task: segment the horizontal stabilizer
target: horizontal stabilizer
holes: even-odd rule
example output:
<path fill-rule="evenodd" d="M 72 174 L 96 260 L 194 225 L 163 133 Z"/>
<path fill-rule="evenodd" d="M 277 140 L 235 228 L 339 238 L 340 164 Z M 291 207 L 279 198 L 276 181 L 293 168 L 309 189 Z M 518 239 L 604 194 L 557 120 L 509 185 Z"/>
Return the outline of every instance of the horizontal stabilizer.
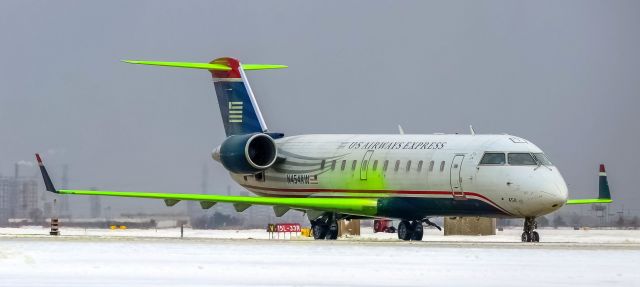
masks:
<path fill-rule="evenodd" d="M 182 68 L 202 69 L 218 71 L 230 71 L 233 69 L 226 65 L 219 63 L 205 63 L 183 62 L 172 62 L 150 61 L 128 60 L 122 60 L 126 63 L 146 65 L 175 67 Z M 256 70 L 277 69 L 281 69 L 289 67 L 285 65 L 265 64 L 241 64 L 242 68 L 245 70 Z"/>

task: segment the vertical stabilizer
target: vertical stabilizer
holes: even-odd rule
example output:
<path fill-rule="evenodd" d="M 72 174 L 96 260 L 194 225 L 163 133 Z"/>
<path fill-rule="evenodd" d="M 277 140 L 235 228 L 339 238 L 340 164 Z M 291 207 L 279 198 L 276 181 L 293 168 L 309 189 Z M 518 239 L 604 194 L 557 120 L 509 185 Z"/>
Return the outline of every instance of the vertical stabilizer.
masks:
<path fill-rule="evenodd" d="M 211 64 L 222 64 L 232 69 L 227 71 L 221 70 L 210 70 L 213 78 L 216 93 L 225 130 L 227 136 L 260 132 L 267 132 L 267 127 L 256 101 L 254 95 L 248 82 L 243 68 L 238 60 L 233 58 L 219 58 L 211 62 Z"/>
<path fill-rule="evenodd" d="M 143 61 L 137 60 L 124 60 L 125 63 L 147 65 L 209 70 L 212 76 L 225 130 L 227 136 L 245 134 L 267 132 L 267 127 L 256 101 L 255 97 L 248 82 L 244 70 L 251 70 L 281 69 L 288 67 L 284 65 L 264 64 L 242 64 L 236 59 L 228 57 L 215 59 L 209 63 L 181 62 Z"/>

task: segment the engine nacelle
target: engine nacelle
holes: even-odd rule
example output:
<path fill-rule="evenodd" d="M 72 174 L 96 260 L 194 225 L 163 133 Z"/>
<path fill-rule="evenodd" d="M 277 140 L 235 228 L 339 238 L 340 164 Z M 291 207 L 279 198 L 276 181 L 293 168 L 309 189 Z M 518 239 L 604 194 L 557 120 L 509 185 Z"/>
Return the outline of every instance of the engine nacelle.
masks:
<path fill-rule="evenodd" d="M 277 158 L 277 148 L 274 139 L 267 134 L 257 133 L 244 135 L 234 135 L 227 138 L 213 153 L 213 158 L 221 163 L 229 172 L 244 174 L 250 174 L 258 172 L 268 168 L 274 164 Z"/>

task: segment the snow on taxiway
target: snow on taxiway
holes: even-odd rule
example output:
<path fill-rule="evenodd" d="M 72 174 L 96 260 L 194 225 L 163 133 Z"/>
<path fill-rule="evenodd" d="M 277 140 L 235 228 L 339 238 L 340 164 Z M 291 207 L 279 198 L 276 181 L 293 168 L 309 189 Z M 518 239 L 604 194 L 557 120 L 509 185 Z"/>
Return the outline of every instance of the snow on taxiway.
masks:
<path fill-rule="evenodd" d="M 56 237 L 23 234 L 43 234 L 44 229 L 0 229 L 0 286 L 194 286 L 217 285 L 372 285 L 457 286 L 467 285 L 480 286 L 640 286 L 640 274 L 636 271 L 640 257 L 639 232 L 589 230 L 591 237 L 574 230 L 543 230 L 544 238 L 563 238 L 557 243 L 524 244 L 511 237 L 511 233 L 518 235 L 517 230 L 507 230 L 502 235 L 487 237 L 463 237 L 461 241 L 435 234 L 429 237 L 441 239 L 424 242 L 402 242 L 377 234 L 364 239 L 329 241 L 295 240 L 265 240 L 211 239 L 232 237 L 239 238 L 266 238 L 264 231 L 184 231 L 188 238 L 178 240 L 179 230 L 140 231 L 134 230 L 103 231 L 87 230 L 87 235 L 81 234 L 84 230 L 62 229 L 66 236 Z M 609 244 L 594 242 L 593 238 L 609 240 Z"/>

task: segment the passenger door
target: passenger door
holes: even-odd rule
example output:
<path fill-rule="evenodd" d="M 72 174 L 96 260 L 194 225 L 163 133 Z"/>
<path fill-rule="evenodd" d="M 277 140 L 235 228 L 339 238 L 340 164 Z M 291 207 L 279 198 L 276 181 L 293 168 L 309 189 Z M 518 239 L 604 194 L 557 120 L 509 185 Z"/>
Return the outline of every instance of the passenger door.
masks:
<path fill-rule="evenodd" d="M 364 155 L 361 163 L 360 176 L 361 180 L 367 180 L 367 174 L 368 168 L 370 165 L 370 160 L 374 151 L 375 150 L 368 150 Z"/>
<path fill-rule="evenodd" d="M 455 199 L 466 199 L 463 189 L 461 172 L 464 159 L 464 155 L 455 155 L 452 161 L 450 169 L 450 184 L 452 195 Z"/>

